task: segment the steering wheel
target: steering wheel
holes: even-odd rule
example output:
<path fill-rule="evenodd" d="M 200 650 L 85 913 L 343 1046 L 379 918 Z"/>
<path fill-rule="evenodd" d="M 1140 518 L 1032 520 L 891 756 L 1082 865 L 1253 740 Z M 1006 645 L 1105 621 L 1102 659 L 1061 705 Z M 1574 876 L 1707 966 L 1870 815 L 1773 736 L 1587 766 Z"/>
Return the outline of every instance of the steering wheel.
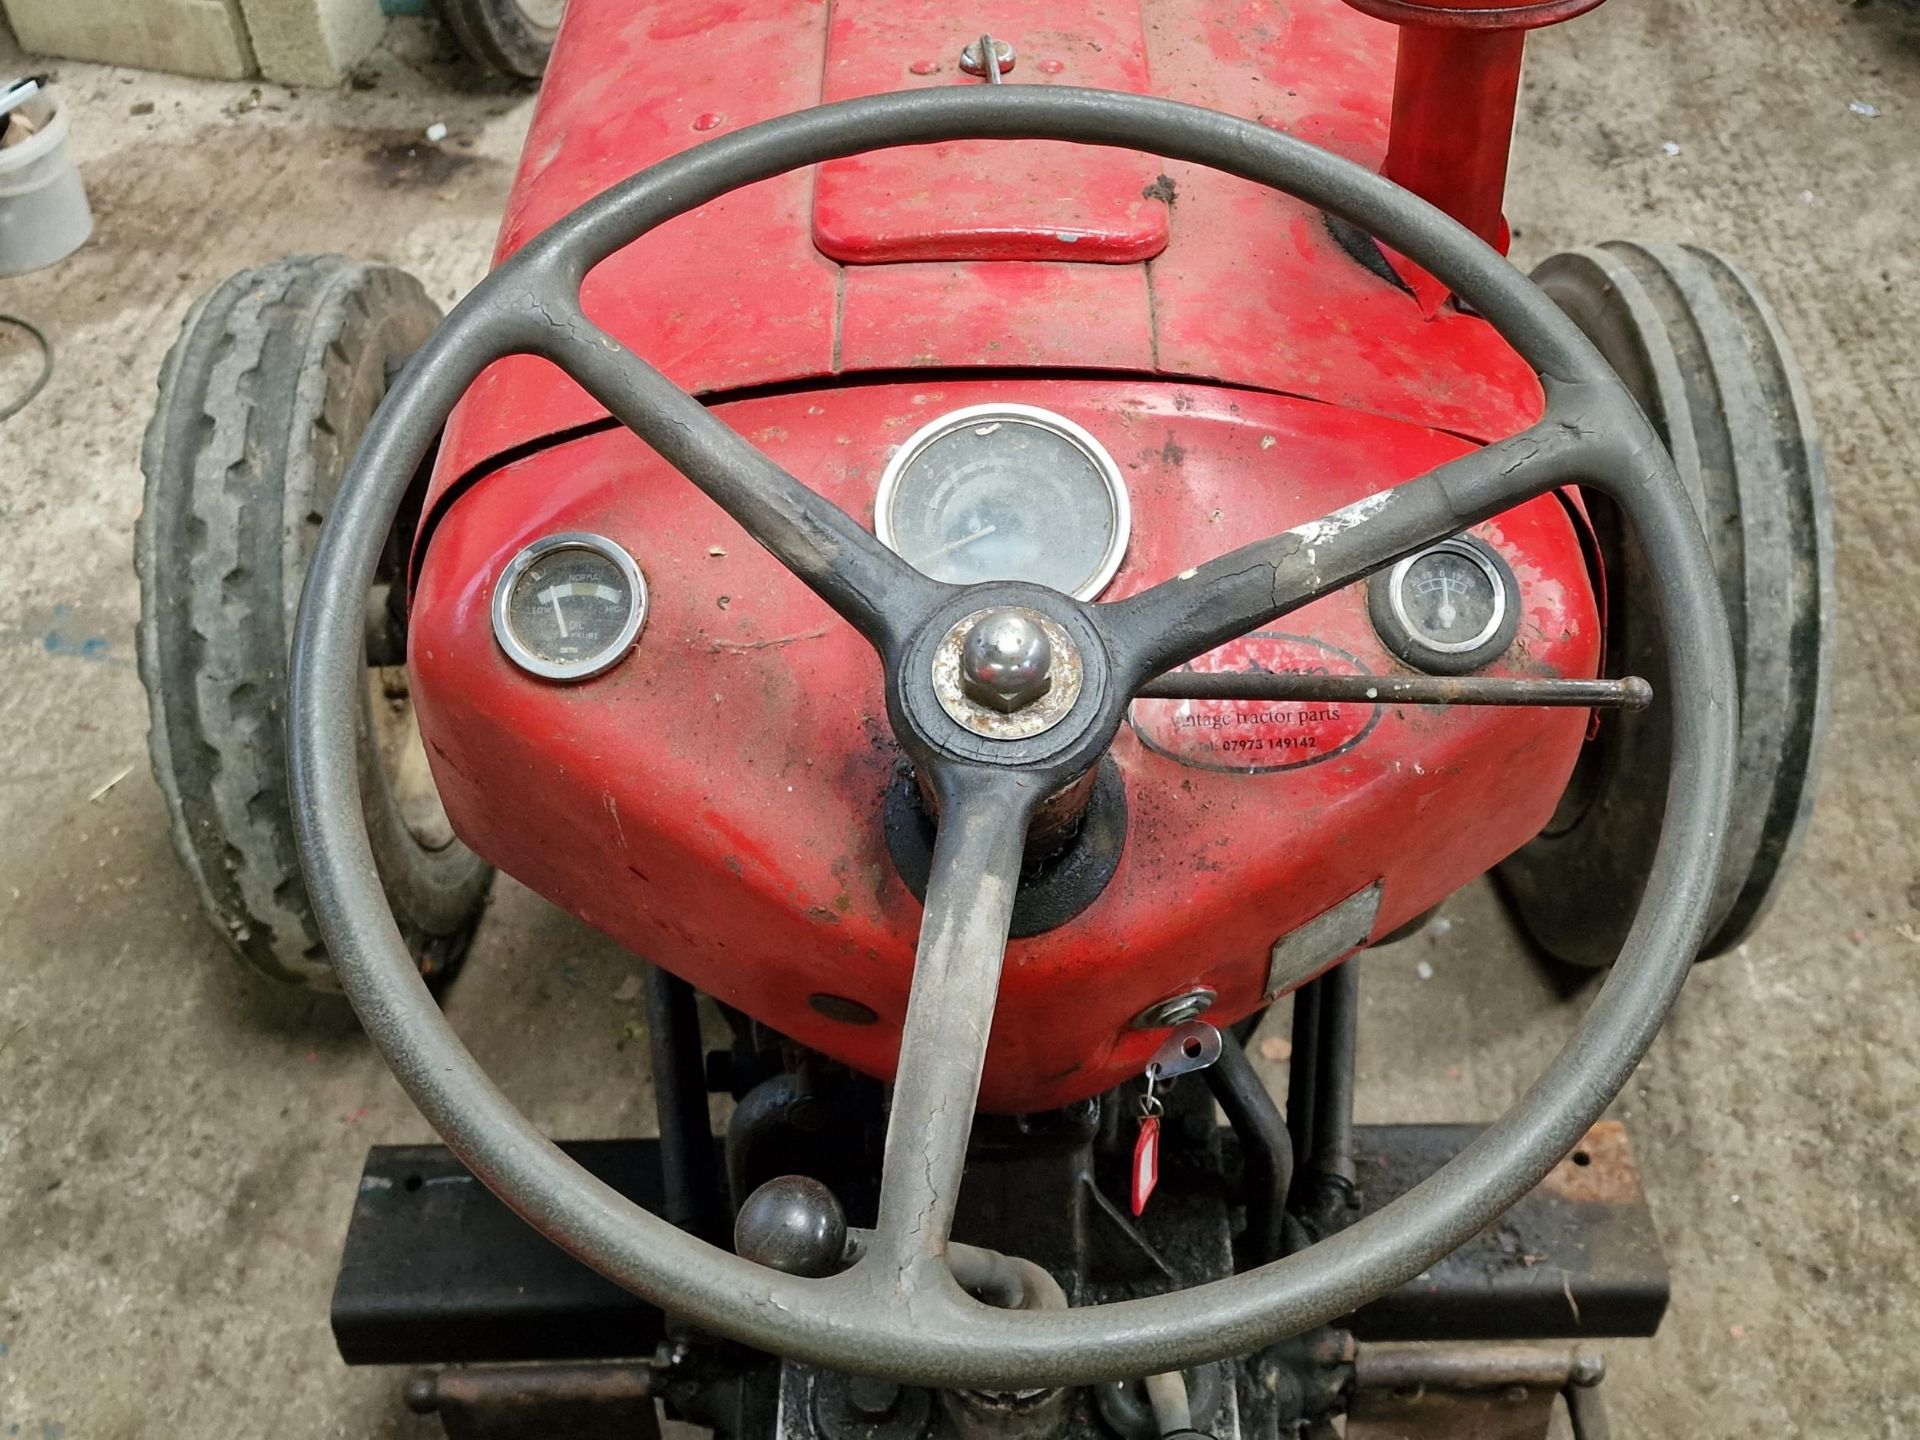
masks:
<path fill-rule="evenodd" d="M 1583 335 L 1520 271 L 1443 213 L 1366 169 L 1249 121 L 1156 98 L 1055 86 L 981 86 L 891 94 L 827 105 L 753 126 L 669 158 L 582 206 L 529 242 L 461 301 L 386 397 L 327 520 L 304 592 L 292 659 L 291 767 L 304 873 L 340 978 L 366 1029 L 420 1109 L 474 1174 L 537 1228 L 609 1279 L 702 1326 L 769 1352 L 841 1370 L 942 1387 L 1008 1389 L 1117 1380 L 1238 1355 L 1337 1318 L 1406 1281 L 1477 1232 L 1530 1190 L 1594 1123 L 1646 1051 L 1682 985 L 1702 936 L 1728 810 L 1737 697 L 1727 627 L 1704 539 L 1666 451 L 1621 382 Z M 1341 1233 L 1262 1267 L 1171 1294 L 1065 1310 L 996 1309 L 971 1298 L 954 1279 L 948 1248 L 1028 826 L 1041 806 L 1090 771 L 1108 750 L 1133 694 L 1158 674 L 1525 500 L 1574 481 L 1616 500 L 1646 546 L 1671 663 L 1674 760 L 1658 857 L 1618 963 L 1564 1049 L 1514 1107 L 1422 1185 Z M 931 786 L 940 816 L 885 1142 L 877 1226 L 857 1263 L 837 1274 L 810 1279 L 761 1266 L 688 1235 L 593 1178 L 536 1131 L 479 1069 L 421 981 L 386 906 L 361 819 L 355 736 L 364 596 L 401 495 L 461 396 L 491 361 L 517 352 L 545 357 L 712 498 L 879 652 L 893 733 Z M 1533 365 L 1545 390 L 1545 417 L 1524 432 L 1114 603 L 1086 603 L 1029 583 L 950 586 L 922 575 L 585 317 L 579 291 L 590 268 L 662 223 L 738 188 L 803 166 L 891 146 L 986 138 L 1045 139 L 1123 147 L 1204 165 L 1284 191 L 1359 226 L 1437 275 Z M 980 615 L 1003 627 L 1010 610 L 1027 626 L 991 634 L 982 665 Z M 996 698 L 997 663 L 1027 670 Z M 1040 701 L 1014 704 L 1037 677 L 1050 680 Z"/>

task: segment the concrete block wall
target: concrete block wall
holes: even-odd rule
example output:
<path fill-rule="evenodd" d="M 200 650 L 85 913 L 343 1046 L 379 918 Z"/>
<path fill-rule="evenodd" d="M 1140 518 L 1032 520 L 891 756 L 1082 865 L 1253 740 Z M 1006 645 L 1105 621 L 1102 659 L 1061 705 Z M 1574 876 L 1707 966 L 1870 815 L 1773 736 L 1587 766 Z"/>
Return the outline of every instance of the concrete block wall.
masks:
<path fill-rule="evenodd" d="M 33 53 L 224 79 L 236 79 L 259 73 L 238 0 L 4 0 L 5 13 L 22 48 Z"/>
<path fill-rule="evenodd" d="M 261 73 L 268 79 L 284 84 L 328 86 L 336 83 L 381 40 L 386 19 L 377 0 L 239 0 Z"/>
<path fill-rule="evenodd" d="M 224 79 L 258 76 L 289 85 L 335 86 L 379 41 L 386 23 L 378 0 L 0 0 L 22 47 L 32 53 Z"/>

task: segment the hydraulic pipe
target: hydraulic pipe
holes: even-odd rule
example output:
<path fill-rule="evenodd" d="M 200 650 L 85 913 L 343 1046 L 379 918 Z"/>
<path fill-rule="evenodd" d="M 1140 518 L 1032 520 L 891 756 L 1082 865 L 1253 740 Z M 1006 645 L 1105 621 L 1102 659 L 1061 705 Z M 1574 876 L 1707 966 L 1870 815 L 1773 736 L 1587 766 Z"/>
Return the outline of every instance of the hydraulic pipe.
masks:
<path fill-rule="evenodd" d="M 1324 975 L 1306 983 L 1293 993 L 1292 1050 L 1290 1058 L 1285 1119 L 1292 1145 L 1291 1190 L 1304 1184 L 1315 1141 L 1314 1127 L 1316 1078 L 1319 1070 L 1319 1037 Z M 1290 1195 L 1296 1201 L 1302 1197 Z"/>
<path fill-rule="evenodd" d="M 1243 1242 L 1245 1269 L 1266 1263 L 1284 1253 L 1285 1202 L 1292 1182 L 1294 1153 L 1287 1125 L 1239 1041 L 1224 1045 L 1215 1064 L 1202 1072 L 1214 1097 L 1240 1141 L 1245 1175 L 1247 1226 Z"/>
<path fill-rule="evenodd" d="M 1354 1147 L 1354 1105 L 1360 968 L 1356 960 L 1348 960 L 1321 977 L 1322 992 L 1318 1040 L 1319 1069 L 1314 1094 L 1313 1167 L 1325 1187 L 1329 1181 L 1343 1195 L 1350 1192 L 1355 1178 Z"/>
<path fill-rule="evenodd" d="M 695 993 L 688 983 L 654 966 L 645 971 L 645 995 L 664 1187 L 662 1213 L 669 1221 L 706 1239 L 714 1240 L 725 1235 L 727 1216 L 720 1192 L 720 1173 L 709 1116 Z"/>

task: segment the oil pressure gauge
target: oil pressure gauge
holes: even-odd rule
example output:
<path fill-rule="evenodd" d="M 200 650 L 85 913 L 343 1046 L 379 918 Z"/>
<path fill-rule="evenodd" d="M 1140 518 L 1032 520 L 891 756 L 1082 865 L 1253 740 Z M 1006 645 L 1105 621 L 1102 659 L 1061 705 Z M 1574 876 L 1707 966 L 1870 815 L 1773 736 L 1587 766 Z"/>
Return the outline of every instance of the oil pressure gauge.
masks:
<path fill-rule="evenodd" d="M 1484 667 L 1507 651 L 1517 630 L 1519 609 L 1516 582 L 1509 566 L 1494 548 L 1474 536 L 1457 536 L 1407 558 L 1372 577 L 1367 588 L 1371 621 L 1385 646 L 1403 662 L 1432 674 L 1464 675 Z"/>
<path fill-rule="evenodd" d="M 529 673 L 551 680 L 578 681 L 597 675 L 621 660 L 635 645 L 646 618 L 648 595 L 644 575 L 625 549 L 603 536 L 580 532 L 549 535 L 522 549 L 504 569 L 493 593 L 492 622 L 497 642 L 513 663 Z"/>
<path fill-rule="evenodd" d="M 932 579 L 963 585 L 998 580 L 1026 580 L 1084 600 L 1097 596 L 1116 574 L 1130 538 L 1130 501 L 1117 464 L 1091 433 L 1060 415 L 1032 406 L 1006 403 L 964 407 L 937 418 L 907 439 L 885 467 L 876 496 L 876 532 L 880 540 Z"/>

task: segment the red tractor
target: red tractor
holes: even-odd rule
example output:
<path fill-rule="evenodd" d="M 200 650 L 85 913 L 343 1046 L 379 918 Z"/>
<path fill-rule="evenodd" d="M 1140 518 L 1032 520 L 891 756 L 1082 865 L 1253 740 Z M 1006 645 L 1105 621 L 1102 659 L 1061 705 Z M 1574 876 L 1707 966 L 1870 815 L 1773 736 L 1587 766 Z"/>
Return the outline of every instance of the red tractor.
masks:
<path fill-rule="evenodd" d="M 447 1148 L 376 1147 L 362 1179 L 332 1314 L 348 1362 L 429 1365 L 407 1394 L 456 1436 L 647 1434 L 655 1409 L 749 1440 L 1317 1435 L 1542 1435 L 1563 1394 L 1577 1435 L 1601 1435 L 1595 1338 L 1652 1334 L 1668 1281 L 1623 1136 L 1600 1116 L 1649 1045 L 1696 958 L 1732 946 L 1760 917 L 1804 822 L 1821 731 L 1831 575 L 1829 509 L 1804 391 L 1770 311 L 1737 269 L 1703 249 L 1614 244 L 1554 257 L 1528 278 L 1506 261 L 1502 196 L 1524 35 L 1598 0 L 1295 0 L 1286 6 L 985 0 L 978 12 L 897 0 L 756 6 L 571 0 L 487 279 L 444 319 L 406 275 L 331 257 L 298 257 L 233 278 L 196 308 L 168 363 L 146 454 L 142 650 L 156 769 L 207 908 L 247 963 L 291 984 L 341 988 Z M 1492 1126 L 1355 1126 L 1354 1025 L 1362 958 L 1489 871 L 1550 956 L 1614 970 L 1554 1065 Z M 478 925 L 494 865 L 645 957 L 659 1138 L 553 1144 L 487 1081 L 434 1004 Z M 1254 1024 L 1285 995 L 1294 1021 L 1284 1113 L 1243 1051 Z M 732 1035 L 707 1053 L 698 995 Z M 734 1098 L 724 1136 L 709 1125 L 710 1091 Z"/>

